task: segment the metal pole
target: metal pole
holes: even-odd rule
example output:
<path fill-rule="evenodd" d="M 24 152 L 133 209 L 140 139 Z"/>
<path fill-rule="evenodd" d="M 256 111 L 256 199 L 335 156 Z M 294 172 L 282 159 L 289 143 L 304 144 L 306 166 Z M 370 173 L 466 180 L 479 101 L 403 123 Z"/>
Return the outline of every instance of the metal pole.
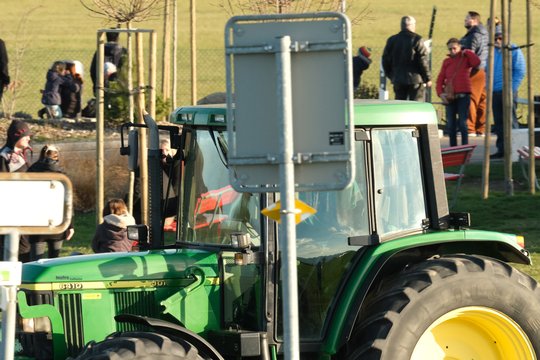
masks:
<path fill-rule="evenodd" d="M 296 230 L 295 189 L 294 164 L 292 159 L 293 155 L 292 93 L 291 66 L 291 55 L 290 51 L 291 41 L 290 36 L 285 36 L 278 39 L 279 48 L 276 54 L 278 114 L 282 129 L 279 140 L 283 153 L 283 157 L 280 166 L 280 184 L 282 204 L 281 213 L 280 240 L 285 244 L 282 256 L 282 279 L 284 283 L 283 312 L 284 336 L 284 349 L 285 359 L 299 359 L 299 337 L 298 314 L 297 279 L 296 258 Z"/>
<path fill-rule="evenodd" d="M 96 124 L 96 163 L 97 167 L 96 182 L 96 223 L 99 224 L 102 222 L 102 210 L 104 207 L 104 54 L 105 32 L 99 31 L 97 35 L 97 44 L 98 52 L 96 68 L 97 68 L 97 77 L 98 87 L 97 91 Z"/>
<path fill-rule="evenodd" d="M 149 107 L 148 112 L 155 120 L 156 114 L 156 90 L 157 54 L 156 49 L 157 39 L 157 35 L 155 31 L 150 32 L 149 61 Z"/>
<path fill-rule="evenodd" d="M 140 193 L 141 197 L 140 201 L 141 205 L 141 219 L 144 224 L 148 224 L 148 187 L 147 148 L 147 132 L 145 128 L 141 128 L 139 131 L 140 136 L 139 143 L 140 152 L 139 157 L 140 183 Z M 145 95 L 144 94 L 144 73 L 143 40 L 142 33 L 137 32 L 136 35 L 136 47 L 137 69 L 138 93 L 137 99 L 138 115 L 137 122 L 140 124 L 144 124 Z"/>
<path fill-rule="evenodd" d="M 133 123 L 134 119 L 134 108 L 133 85 L 133 49 L 132 32 L 130 31 L 127 34 L 127 48 L 128 56 L 127 72 L 129 107 L 128 106 L 129 115 L 129 122 Z M 135 175 L 134 171 L 129 171 L 129 185 L 128 208 L 130 213 L 133 214 L 133 199 L 134 195 Z M 130 30 L 131 26 L 130 21 L 127 24 L 127 29 Z"/>
<path fill-rule="evenodd" d="M 496 0 L 490 0 L 490 15 L 489 34 L 490 44 L 488 50 L 488 63 L 486 77 L 487 75 L 486 96 L 486 122 L 484 144 L 484 153 L 482 177 L 482 198 L 486 200 L 489 196 L 489 184 L 490 162 L 491 127 L 492 113 L 492 104 L 494 65 L 494 46 L 495 22 Z"/>
<path fill-rule="evenodd" d="M 16 317 L 17 310 L 16 305 L 17 286 L 6 286 L 5 288 L 0 290 L 6 292 L 6 300 L 5 309 L 2 309 L 2 337 L 3 341 L 1 350 L 2 350 L 1 359 L 10 360 L 14 359 L 14 353 L 15 349 L 14 344 L 15 337 Z M 12 231 L 5 236 L 5 240 L 8 241 L 4 248 L 4 258 L 11 262 L 18 262 L 19 238 L 20 234 L 16 231 Z"/>
<path fill-rule="evenodd" d="M 170 0 L 164 0 L 164 12 L 163 19 L 164 17 L 163 34 L 163 43 L 162 66 L 162 90 L 163 100 L 165 101 L 170 98 L 170 67 L 171 37 L 170 4 Z"/>
<path fill-rule="evenodd" d="M 178 43 L 178 17 L 177 0 L 173 0 L 173 41 L 172 64 L 172 109 L 176 109 L 177 103 L 177 66 L 178 46 L 177 41 Z"/>
<path fill-rule="evenodd" d="M 507 195 L 514 195 L 514 190 L 512 174 L 512 163 L 511 159 L 512 149 L 511 138 L 513 118 L 512 117 L 512 108 L 513 104 L 511 80 L 511 55 L 509 49 L 511 43 L 509 38 L 510 34 L 510 19 L 509 0 L 502 0 L 502 5 L 501 9 L 503 28 L 503 42 L 502 46 L 503 66 L 503 119 L 504 151 L 504 163 L 505 185 L 505 191 Z"/>
<path fill-rule="evenodd" d="M 196 50 L 197 52 L 196 35 L 196 0 L 191 0 L 190 13 L 191 19 L 190 24 L 191 48 L 191 99 L 192 105 L 195 105 L 197 101 L 197 57 Z"/>
<path fill-rule="evenodd" d="M 383 68 L 382 61 L 382 56 L 381 59 L 379 73 L 379 99 L 382 100 L 388 100 L 389 96 L 387 88 L 387 79 Z"/>
<path fill-rule="evenodd" d="M 532 85 L 532 68 L 533 70 L 532 61 L 532 46 L 527 46 L 527 84 L 528 106 L 528 119 L 529 143 L 530 155 L 534 154 L 535 140 L 535 130 L 534 107 L 534 101 Z M 535 194 L 536 186 L 535 156 L 529 156 L 529 190 L 531 194 Z M 526 44 L 532 44 L 532 15 L 531 2 L 530 0 L 526 0 L 526 4 L 527 40 Z"/>

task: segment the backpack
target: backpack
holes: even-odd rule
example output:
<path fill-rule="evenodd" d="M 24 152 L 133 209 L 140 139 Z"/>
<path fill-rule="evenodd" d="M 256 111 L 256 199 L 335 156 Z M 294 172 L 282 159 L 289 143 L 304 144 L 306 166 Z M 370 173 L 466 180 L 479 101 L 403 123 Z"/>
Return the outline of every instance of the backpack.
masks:
<path fill-rule="evenodd" d="M 93 99 L 88 100 L 87 105 L 82 109 L 81 114 L 82 117 L 93 118 L 97 117 L 96 116 L 96 99 L 93 98 Z"/>

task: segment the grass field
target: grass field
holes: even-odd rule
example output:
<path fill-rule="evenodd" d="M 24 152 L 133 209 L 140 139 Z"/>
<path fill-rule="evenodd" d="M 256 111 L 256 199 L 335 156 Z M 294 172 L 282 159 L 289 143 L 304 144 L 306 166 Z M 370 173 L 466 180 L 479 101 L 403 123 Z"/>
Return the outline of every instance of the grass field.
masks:
<path fill-rule="evenodd" d="M 0 37 L 6 41 L 12 64 L 12 78 L 15 75 L 16 49 L 24 49 L 20 70 L 21 89 L 17 109 L 34 116 L 39 106 L 39 90 L 43 87 L 46 70 L 55 59 L 76 59 L 82 61 L 87 71 L 96 45 L 96 30 L 115 25 L 93 15 L 76 0 L 2 0 L 2 20 L 0 24 Z M 462 0 L 450 2 L 438 0 L 433 1 L 399 2 L 392 0 L 381 0 L 374 2 L 359 0 L 348 0 L 349 16 L 354 19 L 363 9 L 367 8 L 367 13 L 352 25 L 353 47 L 364 45 L 372 48 L 373 65 L 363 76 L 364 83 L 378 84 L 379 59 L 386 40 L 389 36 L 399 31 L 400 17 L 406 14 L 417 17 L 417 32 L 427 38 L 433 6 L 437 6 L 437 14 L 433 36 L 433 73 L 437 74 L 446 52 L 445 42 L 450 37 L 460 37 L 464 35 L 463 19 L 467 10 L 477 10 L 487 19 L 489 12 L 489 0 L 472 3 Z M 225 90 L 224 58 L 224 26 L 230 15 L 219 6 L 224 0 L 197 1 L 197 55 L 198 91 L 197 98 L 201 98 L 211 92 Z M 178 59 L 178 104 L 190 103 L 189 1 L 178 1 L 179 54 Z M 511 26 L 513 43 L 525 44 L 525 1 L 512 2 L 513 21 Z M 162 22 L 157 15 L 154 19 L 135 24 L 134 27 L 157 30 L 158 35 L 158 54 L 161 50 Z M 533 70 L 537 71 L 540 65 L 540 52 L 537 47 L 533 47 Z M 535 7 L 532 14 L 537 19 L 540 10 Z M 158 66 L 158 85 L 161 81 L 160 66 Z M 535 22 L 533 34 L 537 34 L 538 26 Z M 525 86 L 522 86 L 521 98 L 525 96 Z M 534 84 L 540 79 L 533 74 Z M 91 92 L 86 90 L 86 98 L 90 97 Z M 22 23 L 24 31 L 17 30 Z M 92 0 L 83 0 L 88 4 Z"/>

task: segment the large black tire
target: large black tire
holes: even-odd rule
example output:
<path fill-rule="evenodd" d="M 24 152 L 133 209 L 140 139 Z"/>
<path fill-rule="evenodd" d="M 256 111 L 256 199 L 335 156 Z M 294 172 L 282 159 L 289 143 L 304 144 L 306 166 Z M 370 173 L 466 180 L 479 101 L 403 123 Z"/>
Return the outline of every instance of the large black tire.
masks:
<path fill-rule="evenodd" d="M 83 353 L 81 353 L 75 360 L 171 360 L 181 360 L 183 359 L 196 360 L 204 359 L 198 355 L 197 349 L 187 342 L 180 343 L 160 334 L 147 332 L 119 332 L 111 335 L 101 342 L 95 343 L 89 343 Z"/>
<path fill-rule="evenodd" d="M 459 358 L 464 359 L 493 359 L 497 358 L 532 359 L 540 356 L 540 290 L 535 280 L 502 262 L 486 257 L 463 255 L 455 255 L 450 257 L 434 258 L 412 266 L 385 282 L 373 293 L 368 296 L 345 352 L 347 360 L 394 360 Z M 435 351 L 419 351 L 426 338 L 436 339 Z M 441 325 L 444 332 L 435 333 L 443 336 L 432 336 L 431 331 Z M 501 351 L 497 346 L 507 350 L 496 356 L 485 351 Z M 477 337 L 471 336 L 469 332 L 476 333 L 482 341 L 476 341 Z"/>

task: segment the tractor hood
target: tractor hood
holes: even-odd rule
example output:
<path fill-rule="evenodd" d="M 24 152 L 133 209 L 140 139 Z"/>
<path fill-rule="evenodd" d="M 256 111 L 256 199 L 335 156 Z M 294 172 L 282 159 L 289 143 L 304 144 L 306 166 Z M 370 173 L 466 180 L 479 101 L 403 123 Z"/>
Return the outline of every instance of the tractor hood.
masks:
<path fill-rule="evenodd" d="M 23 264 L 22 279 L 22 288 L 25 288 L 25 284 L 40 283 L 65 283 L 99 281 L 156 280 L 186 278 L 191 276 L 193 268 L 201 269 L 207 278 L 218 277 L 217 260 L 217 254 L 213 252 L 189 249 L 191 250 L 159 250 L 139 252 L 113 253 L 73 256 L 54 259 L 45 259 L 34 262 Z"/>

